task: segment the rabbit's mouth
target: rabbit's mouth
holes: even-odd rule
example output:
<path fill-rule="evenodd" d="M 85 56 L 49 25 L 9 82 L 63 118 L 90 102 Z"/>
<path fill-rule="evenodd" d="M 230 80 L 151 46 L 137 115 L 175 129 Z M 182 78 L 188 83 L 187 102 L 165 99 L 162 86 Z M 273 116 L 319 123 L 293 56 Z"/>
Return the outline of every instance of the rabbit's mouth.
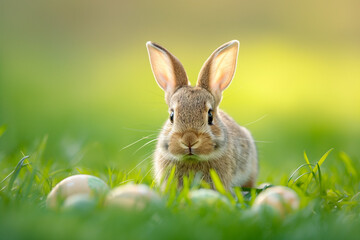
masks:
<path fill-rule="evenodd" d="M 189 153 L 185 155 L 182 157 L 183 162 L 184 161 L 189 162 L 197 162 L 201 160 L 198 155 L 192 154 L 193 153 Z"/>
<path fill-rule="evenodd" d="M 199 156 L 200 155 L 206 155 L 211 154 L 214 150 L 214 143 L 211 136 L 207 133 L 199 133 L 192 130 L 189 130 L 184 132 L 177 132 L 171 135 L 166 142 L 164 149 L 170 153 L 175 156 L 180 156 L 181 158 L 185 156 L 189 157 L 193 157 L 195 155 Z"/>

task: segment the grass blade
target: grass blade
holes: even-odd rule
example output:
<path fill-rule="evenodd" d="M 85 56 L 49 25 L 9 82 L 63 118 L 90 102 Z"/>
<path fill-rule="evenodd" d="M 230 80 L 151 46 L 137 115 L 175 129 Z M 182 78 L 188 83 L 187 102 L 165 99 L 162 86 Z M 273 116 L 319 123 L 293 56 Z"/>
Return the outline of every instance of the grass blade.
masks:
<path fill-rule="evenodd" d="M 240 203 L 241 208 L 244 209 L 246 208 L 245 203 L 244 197 L 242 193 L 242 191 L 240 187 L 235 187 L 234 190 L 234 192 L 237 198 L 239 203 Z"/>
<path fill-rule="evenodd" d="M 312 164 L 311 164 L 305 163 L 307 164 L 303 164 L 298 167 L 291 175 L 288 179 L 288 181 L 286 182 L 290 183 L 290 182 L 297 172 L 302 168 L 306 166 L 309 166 L 310 170 L 311 171 L 312 171 L 312 167 L 311 169 Z"/>
<path fill-rule="evenodd" d="M 233 205 L 237 204 L 234 198 L 231 194 L 231 193 L 226 191 L 218 175 L 214 169 L 211 169 L 210 171 L 210 175 L 214 184 L 215 189 L 222 194 L 228 197 L 228 198 L 232 204 Z"/>
<path fill-rule="evenodd" d="M 166 181 L 166 187 L 164 192 L 167 193 L 170 189 L 171 185 L 173 182 L 175 176 L 175 172 L 176 168 L 177 167 L 173 166 L 170 172 L 169 176 Z"/>
<path fill-rule="evenodd" d="M 345 153 L 344 152 L 340 152 L 340 158 L 343 162 L 345 165 L 345 167 L 348 173 L 356 179 L 358 178 L 357 171 L 356 171 L 352 161 L 349 156 Z"/>
<path fill-rule="evenodd" d="M 333 149 L 334 148 L 332 148 L 328 150 L 320 159 L 316 164 L 317 165 L 313 168 L 312 173 L 308 178 L 306 182 L 305 183 L 305 189 L 307 189 L 307 187 L 310 182 L 312 178 L 316 178 L 316 173 L 321 166 L 324 162 Z"/>
<path fill-rule="evenodd" d="M 20 160 L 16 166 L 10 179 L 9 183 L 7 187 L 8 187 L 8 191 L 10 192 L 12 188 L 13 184 L 15 181 L 20 172 L 20 171 L 24 165 L 23 164 L 26 159 L 30 157 L 28 156 L 23 157 L 21 160 Z"/>
<path fill-rule="evenodd" d="M 333 148 L 332 148 L 328 150 L 321 158 L 318 162 L 318 163 L 316 167 L 318 166 L 320 168 L 323 163 L 331 152 L 332 152 Z M 316 174 L 316 171 L 315 172 Z"/>
<path fill-rule="evenodd" d="M 218 175 L 214 169 L 211 169 L 210 172 L 211 177 L 214 184 L 214 186 L 218 192 L 219 191 L 222 194 L 226 195 L 226 191 Z"/>
<path fill-rule="evenodd" d="M 310 163 L 306 153 L 304 150 L 304 158 L 306 162 L 310 169 L 311 172 L 313 170 Z"/>

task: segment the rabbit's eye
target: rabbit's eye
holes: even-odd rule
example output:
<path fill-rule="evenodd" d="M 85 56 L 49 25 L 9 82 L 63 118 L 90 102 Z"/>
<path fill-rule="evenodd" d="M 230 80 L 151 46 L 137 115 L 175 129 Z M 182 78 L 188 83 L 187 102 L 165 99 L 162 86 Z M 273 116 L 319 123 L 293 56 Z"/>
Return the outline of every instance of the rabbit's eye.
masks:
<path fill-rule="evenodd" d="M 209 109 L 208 114 L 208 124 L 211 125 L 213 124 L 213 115 L 212 111 L 213 113 L 212 109 Z"/>
<path fill-rule="evenodd" d="M 170 118 L 171 123 L 173 123 L 174 117 L 174 111 L 172 110 L 171 109 Z"/>

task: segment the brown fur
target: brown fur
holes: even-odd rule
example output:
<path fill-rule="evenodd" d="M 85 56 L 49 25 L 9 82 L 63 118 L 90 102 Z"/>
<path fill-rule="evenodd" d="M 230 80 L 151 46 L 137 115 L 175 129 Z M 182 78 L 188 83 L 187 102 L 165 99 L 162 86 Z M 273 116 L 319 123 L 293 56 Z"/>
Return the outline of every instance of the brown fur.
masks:
<path fill-rule="evenodd" d="M 175 89 L 166 92 L 166 101 L 169 106 L 169 112 L 174 111 L 174 121 L 167 120 L 160 134 L 154 157 L 155 173 L 155 179 L 159 184 L 162 179 L 167 179 L 169 171 L 172 167 L 176 166 L 175 174 L 181 185 L 183 176 L 189 175 L 190 172 L 200 172 L 204 180 L 212 184 L 210 169 L 214 169 L 219 176 L 224 186 L 229 190 L 235 186 L 242 186 L 251 187 L 255 184 L 258 170 L 257 157 L 254 141 L 248 130 L 240 126 L 230 117 L 218 108 L 221 98 L 221 93 L 230 83 L 235 68 L 237 51 L 234 41 L 219 47 L 205 63 L 199 75 L 197 87 L 189 86 L 185 71 L 179 61 L 166 50 L 158 45 L 150 45 L 167 54 L 171 62 L 176 81 Z M 224 58 L 226 63 L 233 64 L 231 68 L 221 65 L 223 61 L 217 61 L 218 66 L 211 68 L 214 61 L 219 54 Z M 212 108 L 213 122 L 210 126 L 208 123 L 208 110 Z M 225 72 L 216 72 L 221 78 L 213 80 L 215 74 L 212 69 Z M 155 74 L 155 78 L 162 77 Z M 223 80 L 222 76 L 228 77 Z M 151 61 L 152 65 L 157 63 Z M 234 69 L 229 71 L 226 69 Z"/>
<path fill-rule="evenodd" d="M 219 176 L 225 188 L 230 189 L 231 185 L 231 181 L 232 173 L 236 167 L 233 161 L 231 161 L 227 157 L 222 158 L 209 161 L 204 162 L 194 161 L 189 161 L 175 162 L 161 157 L 161 165 L 164 167 L 163 170 L 167 170 L 165 174 L 169 172 L 170 169 L 174 166 L 176 167 L 175 174 L 181 184 L 184 176 L 188 176 L 192 171 L 193 173 L 200 172 L 202 175 L 204 180 L 209 183 L 214 187 L 212 184 L 212 180 L 210 176 L 210 169 L 214 169 Z M 164 175 L 165 179 L 169 176 Z"/>

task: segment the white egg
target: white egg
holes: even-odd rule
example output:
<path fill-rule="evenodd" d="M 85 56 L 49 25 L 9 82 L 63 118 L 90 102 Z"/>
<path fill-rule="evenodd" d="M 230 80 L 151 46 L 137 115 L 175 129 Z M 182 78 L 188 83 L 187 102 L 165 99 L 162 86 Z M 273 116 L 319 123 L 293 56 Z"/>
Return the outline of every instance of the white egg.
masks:
<path fill-rule="evenodd" d="M 278 213 L 283 217 L 287 214 L 296 210 L 299 209 L 300 204 L 300 200 L 296 192 L 291 189 L 287 187 L 281 186 L 274 186 L 276 187 L 271 187 L 260 193 L 255 200 L 252 208 L 257 211 L 264 207 L 268 207 Z"/>
<path fill-rule="evenodd" d="M 84 211 L 87 211 L 96 207 L 97 201 L 92 197 L 91 197 L 87 194 L 77 194 L 69 196 L 66 200 L 65 200 L 63 205 L 63 209 L 72 209 Z"/>
<path fill-rule="evenodd" d="M 196 205 L 201 206 L 205 205 L 208 206 L 220 204 L 221 205 L 225 205 L 230 207 L 231 205 L 230 201 L 223 195 L 216 191 L 209 189 L 199 189 L 197 190 L 193 190 L 189 192 L 189 199 Z"/>
<path fill-rule="evenodd" d="M 140 185 L 132 184 L 127 184 L 122 186 L 115 188 L 109 192 L 105 200 L 105 205 L 118 206 L 124 208 L 128 208 L 140 210 L 145 209 L 146 205 L 150 204 L 159 203 L 161 199 L 160 198 L 157 193 L 150 189 L 147 185 L 139 184 Z"/>
<path fill-rule="evenodd" d="M 83 194 L 93 198 L 98 197 L 105 195 L 109 188 L 105 182 L 99 178 L 89 175 L 74 175 L 63 180 L 54 187 L 49 194 L 46 201 L 47 207 L 52 208 L 56 208 L 60 206 L 67 198 L 73 195 Z"/>

